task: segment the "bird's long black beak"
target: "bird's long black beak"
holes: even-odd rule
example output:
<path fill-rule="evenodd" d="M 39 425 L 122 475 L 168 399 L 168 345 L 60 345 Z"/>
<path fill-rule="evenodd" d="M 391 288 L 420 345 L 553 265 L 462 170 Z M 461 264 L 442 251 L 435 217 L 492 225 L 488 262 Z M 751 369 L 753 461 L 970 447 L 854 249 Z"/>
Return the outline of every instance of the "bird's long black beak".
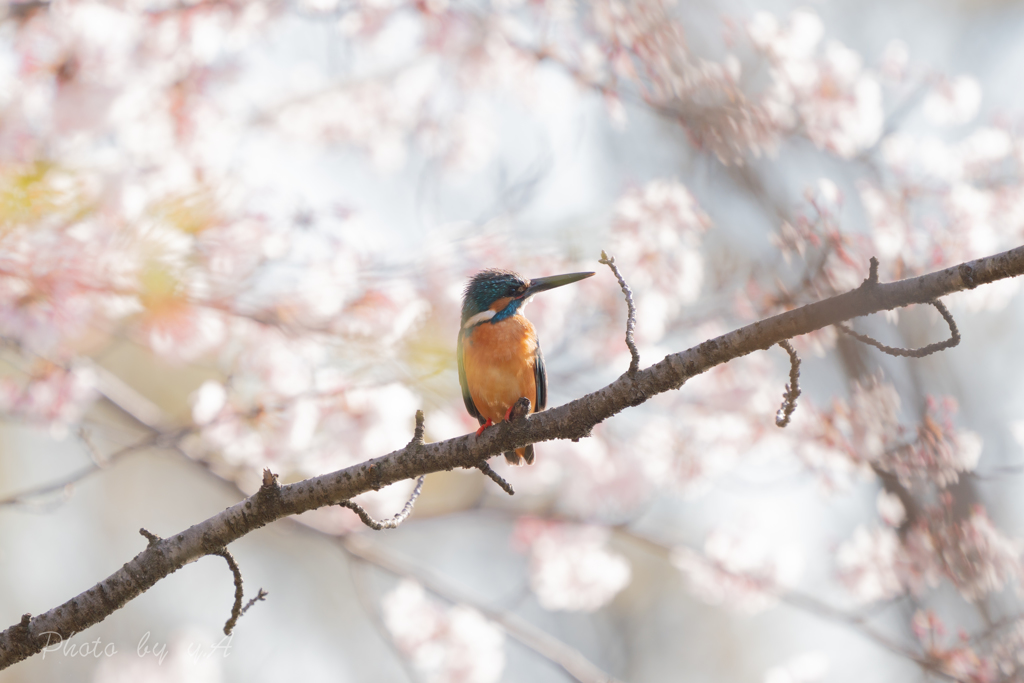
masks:
<path fill-rule="evenodd" d="M 594 275 L 594 272 L 579 272 L 575 273 L 556 275 L 540 278 L 532 279 L 526 291 L 522 296 L 524 299 L 537 293 L 576 282 Z"/>

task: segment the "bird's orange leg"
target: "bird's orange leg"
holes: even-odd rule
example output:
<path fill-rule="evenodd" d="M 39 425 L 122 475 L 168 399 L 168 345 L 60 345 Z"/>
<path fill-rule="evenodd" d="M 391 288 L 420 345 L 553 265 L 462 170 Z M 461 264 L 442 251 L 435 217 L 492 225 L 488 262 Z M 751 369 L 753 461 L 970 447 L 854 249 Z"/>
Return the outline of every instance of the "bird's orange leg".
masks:
<path fill-rule="evenodd" d="M 485 423 L 480 426 L 476 432 L 477 436 L 481 435 L 484 430 L 488 427 L 493 425 L 492 421 L 488 418 Z"/>

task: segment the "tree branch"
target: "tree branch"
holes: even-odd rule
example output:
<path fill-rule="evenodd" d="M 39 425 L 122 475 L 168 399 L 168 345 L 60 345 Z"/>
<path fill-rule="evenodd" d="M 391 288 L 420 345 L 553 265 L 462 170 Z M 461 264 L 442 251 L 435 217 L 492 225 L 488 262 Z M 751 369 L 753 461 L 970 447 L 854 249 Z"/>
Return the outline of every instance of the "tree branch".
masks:
<path fill-rule="evenodd" d="M 491 479 L 509 495 L 514 495 L 515 491 L 511 484 L 503 478 L 488 464 L 486 460 L 481 460 L 477 465 L 478 469 Z"/>
<path fill-rule="evenodd" d="M 232 573 L 235 589 L 234 602 L 229 619 L 226 622 L 223 630 L 225 634 L 230 636 L 235 625 L 242 612 L 242 601 L 244 596 L 243 587 L 243 581 L 240 568 L 230 553 L 225 547 L 211 554 L 223 557 L 227 563 L 229 568 Z"/>
<path fill-rule="evenodd" d="M 668 357 L 632 376 L 624 375 L 605 387 L 569 403 L 483 432 L 429 444 L 412 443 L 403 449 L 342 470 L 281 487 L 271 474 L 256 494 L 178 534 L 152 543 L 114 574 L 64 604 L 34 618 L 28 618 L 0 633 L 0 670 L 41 651 L 48 641 L 47 632 L 67 639 L 102 620 L 171 573 L 204 556 L 215 553 L 254 530 L 283 517 L 334 504 L 388 484 L 437 471 L 477 467 L 481 460 L 530 444 L 556 439 L 578 440 L 589 435 L 593 427 L 630 406 L 638 405 L 653 396 L 680 387 L 689 379 L 730 360 L 767 349 L 781 341 L 863 315 L 931 301 L 953 293 L 1024 273 L 1024 246 L 911 279 L 864 287 L 748 325 Z"/>
<path fill-rule="evenodd" d="M 613 256 L 609 257 L 603 250 L 599 262 L 605 264 L 611 269 L 617 280 L 624 295 L 627 306 L 627 322 L 625 338 L 625 342 L 631 354 L 631 360 L 628 373 L 631 377 L 635 375 L 639 368 L 640 359 L 638 350 L 634 340 L 634 336 L 636 321 L 636 311 L 631 290 L 615 264 Z"/>
<path fill-rule="evenodd" d="M 375 520 L 358 504 L 351 500 L 343 501 L 337 505 L 353 510 L 365 525 L 376 530 L 395 529 L 411 514 L 414 505 L 421 492 L 425 475 L 421 475 L 409 499 L 401 511 L 389 519 L 379 521 Z M 418 415 L 423 413 L 419 410 Z"/>
<path fill-rule="evenodd" d="M 788 340 L 783 340 L 778 344 L 786 350 L 790 358 L 790 383 L 786 385 L 786 390 L 783 397 L 783 402 L 777 414 L 775 422 L 778 427 L 783 428 L 789 424 L 793 413 L 796 408 L 796 401 L 801 393 L 799 386 L 799 370 L 801 362 L 795 349 Z"/>
<path fill-rule="evenodd" d="M 859 334 L 844 324 L 840 324 L 835 327 L 851 337 L 876 348 L 889 355 L 900 357 L 920 358 L 958 345 L 961 338 L 959 330 L 951 314 L 940 300 L 929 301 L 940 313 L 949 326 L 951 336 L 947 340 L 928 345 L 918 349 L 908 349 L 889 347 L 866 335 Z"/>

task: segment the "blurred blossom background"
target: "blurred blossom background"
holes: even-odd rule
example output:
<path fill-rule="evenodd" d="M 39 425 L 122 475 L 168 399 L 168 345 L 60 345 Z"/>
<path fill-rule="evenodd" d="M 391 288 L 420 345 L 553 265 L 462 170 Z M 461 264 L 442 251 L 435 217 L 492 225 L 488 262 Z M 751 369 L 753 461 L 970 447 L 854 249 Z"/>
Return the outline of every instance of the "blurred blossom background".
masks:
<path fill-rule="evenodd" d="M 668 0 L 201 0 L 197 2 L 55 0 L 6 2 L 0 22 L 0 617 L 5 626 L 58 605 L 103 579 L 145 547 L 138 527 L 169 536 L 252 494 L 266 466 L 289 482 L 348 466 L 406 445 L 422 408 L 428 441 L 448 439 L 476 428 L 462 405 L 454 357 L 465 280 L 483 267 L 513 268 L 528 277 L 595 269 L 598 276 L 538 297 L 528 309 L 547 356 L 552 406 L 601 388 L 627 369 L 624 301 L 612 274 L 596 260 L 607 249 L 635 291 L 639 350 L 645 365 L 726 331 L 859 285 L 876 255 L 883 281 L 914 276 L 1020 245 L 1024 234 L 1023 3 L 997 0 L 774 2 L 672 2 Z M 586 441 L 539 443 L 533 467 L 494 466 L 517 490 L 511 499 L 475 470 L 428 475 L 413 516 L 395 531 L 369 531 L 350 510 L 334 507 L 278 522 L 232 544 L 249 595 L 269 591 L 222 640 L 233 597 L 231 574 L 217 558 L 190 564 L 67 645 L 0 672 L 0 682 L 389 681 L 480 683 L 577 680 L 762 682 L 952 680 L 984 683 L 1024 680 L 1022 475 L 1024 471 L 1024 308 L 1019 281 L 1007 280 L 948 297 L 964 339 L 959 347 L 920 360 L 892 359 L 827 329 L 798 339 L 804 393 L 789 428 L 774 425 L 790 366 L 777 347 L 730 363 L 600 425 Z M 936 311 L 918 307 L 854 323 L 889 345 L 919 347 L 948 333 Z M 378 519 L 399 512 L 415 483 L 407 481 L 357 499 Z"/>

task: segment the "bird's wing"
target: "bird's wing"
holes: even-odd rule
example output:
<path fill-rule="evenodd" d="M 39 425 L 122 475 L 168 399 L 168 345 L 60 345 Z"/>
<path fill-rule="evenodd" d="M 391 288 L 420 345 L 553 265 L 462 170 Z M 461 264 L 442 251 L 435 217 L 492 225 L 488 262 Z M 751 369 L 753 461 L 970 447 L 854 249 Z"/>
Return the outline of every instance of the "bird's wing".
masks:
<path fill-rule="evenodd" d="M 486 421 L 481 415 L 474 403 L 469 389 L 465 371 L 463 347 L 464 330 L 460 330 L 458 337 L 457 354 L 458 371 L 462 394 L 466 408 L 469 414 L 477 419 L 480 424 L 484 424 Z"/>
<path fill-rule="evenodd" d="M 538 412 L 544 410 L 546 406 L 547 390 L 547 376 L 543 354 L 538 342 L 535 354 L 535 367 L 536 399 L 533 411 Z"/>

